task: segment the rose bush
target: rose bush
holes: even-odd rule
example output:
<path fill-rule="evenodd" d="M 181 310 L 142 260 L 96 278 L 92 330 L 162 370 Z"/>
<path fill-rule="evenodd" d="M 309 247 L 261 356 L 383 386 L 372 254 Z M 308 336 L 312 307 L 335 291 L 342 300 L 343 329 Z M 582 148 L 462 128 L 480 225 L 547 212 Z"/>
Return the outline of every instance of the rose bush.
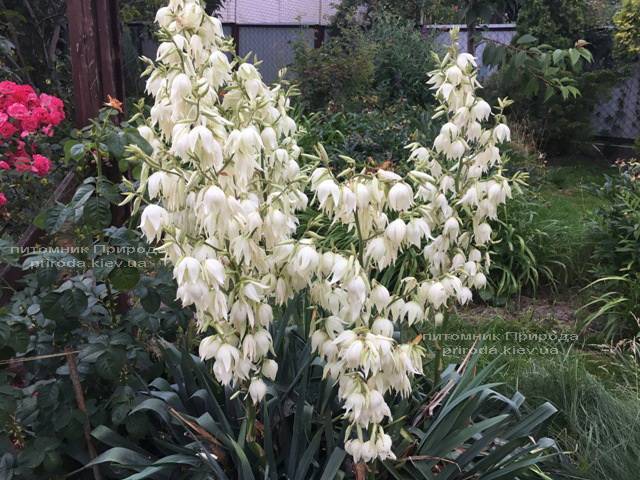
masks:
<path fill-rule="evenodd" d="M 2 81 L 0 85 L 0 170 L 5 172 L 13 170 L 19 173 L 30 172 L 42 177 L 47 175 L 51 168 L 51 160 L 46 156 L 38 152 L 38 136 L 53 137 L 54 128 L 64 120 L 65 115 L 63 102 L 59 98 L 43 93 L 38 95 L 30 85 L 22 85 L 9 81 Z M 0 191 L 0 206 L 7 203 L 6 196 Z"/>

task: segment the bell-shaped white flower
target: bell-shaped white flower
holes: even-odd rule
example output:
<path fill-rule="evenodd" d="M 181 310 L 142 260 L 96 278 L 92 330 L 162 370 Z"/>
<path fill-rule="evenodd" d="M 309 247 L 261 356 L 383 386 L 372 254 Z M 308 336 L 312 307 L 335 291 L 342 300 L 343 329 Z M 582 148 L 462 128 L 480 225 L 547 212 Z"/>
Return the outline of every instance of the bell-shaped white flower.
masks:
<path fill-rule="evenodd" d="M 407 232 L 407 227 L 403 220 L 399 218 L 392 222 L 388 225 L 385 231 L 385 235 L 388 240 L 397 248 L 403 243 Z"/>
<path fill-rule="evenodd" d="M 263 380 L 258 378 L 254 378 L 251 382 L 249 388 L 249 393 L 252 400 L 254 404 L 260 403 L 265 396 L 267 392 L 267 387 Z"/>
<path fill-rule="evenodd" d="M 471 108 L 471 113 L 473 117 L 476 121 L 484 121 L 490 116 L 491 112 L 491 107 L 486 101 L 482 100 L 478 100 Z"/>
<path fill-rule="evenodd" d="M 160 239 L 162 235 L 162 231 L 168 220 L 168 214 L 165 209 L 157 205 L 149 205 L 142 211 L 140 227 L 143 232 L 149 241 L 156 241 Z"/>
<path fill-rule="evenodd" d="M 399 182 L 389 189 L 388 199 L 389 206 L 396 211 L 404 211 L 409 209 L 413 204 L 413 192 L 410 186 L 405 183 Z"/>
<path fill-rule="evenodd" d="M 201 265 L 199 261 L 192 257 L 184 257 L 176 266 L 174 269 L 174 275 L 179 284 L 196 282 L 200 277 L 201 269 Z"/>
<path fill-rule="evenodd" d="M 469 53 L 464 52 L 459 54 L 456 60 L 456 64 L 461 71 L 466 71 L 470 67 L 476 67 L 477 65 L 476 61 L 473 55 Z"/>
<path fill-rule="evenodd" d="M 192 91 L 192 85 L 191 81 L 187 75 L 183 73 L 179 73 L 173 80 L 171 87 L 171 97 L 172 101 L 177 102 L 184 100 Z"/>
<path fill-rule="evenodd" d="M 448 68 L 446 72 L 446 77 L 449 82 L 454 86 L 456 86 L 460 84 L 462 80 L 463 76 L 461 69 L 456 65 L 455 65 Z"/>
<path fill-rule="evenodd" d="M 441 307 L 447 300 L 447 294 L 443 284 L 439 282 L 435 282 L 429 287 L 428 292 L 428 299 L 431 304 L 437 309 Z"/>
<path fill-rule="evenodd" d="M 277 374 L 278 368 L 278 363 L 271 359 L 266 359 L 263 363 L 261 370 L 263 375 L 267 378 L 271 380 L 275 380 Z"/>
<path fill-rule="evenodd" d="M 495 127 L 493 132 L 495 140 L 500 143 L 510 141 L 511 137 L 510 129 L 506 124 L 500 123 Z"/>
<path fill-rule="evenodd" d="M 482 245 L 486 243 L 490 240 L 492 231 L 491 226 L 487 223 L 482 223 L 474 229 L 474 234 L 475 240 L 477 245 Z"/>
<path fill-rule="evenodd" d="M 202 360 L 207 360 L 215 357 L 219 347 L 220 347 L 221 343 L 217 336 L 209 336 L 204 338 L 201 342 L 199 346 L 199 355 Z"/>

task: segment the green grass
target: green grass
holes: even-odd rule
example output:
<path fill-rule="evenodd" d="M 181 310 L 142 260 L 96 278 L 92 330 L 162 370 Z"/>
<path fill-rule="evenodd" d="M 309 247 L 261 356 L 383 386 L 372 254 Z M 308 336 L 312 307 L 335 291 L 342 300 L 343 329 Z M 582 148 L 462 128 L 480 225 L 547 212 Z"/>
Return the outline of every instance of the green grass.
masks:
<path fill-rule="evenodd" d="M 499 317 L 487 319 L 467 318 L 461 315 L 452 317 L 445 330 L 451 334 L 461 335 L 464 339 L 444 341 L 446 363 L 459 362 L 459 354 L 474 342 L 465 336 L 484 334 L 480 364 L 486 364 L 499 356 L 503 367 L 495 381 L 505 382 L 505 388 L 520 391 L 532 406 L 543 400 L 549 400 L 560 410 L 543 434 L 556 438 L 577 467 L 579 477 L 594 480 L 637 480 L 640 460 L 640 368 L 633 359 L 600 351 L 587 345 L 564 325 L 553 321 L 533 322 L 526 316 L 509 321 Z M 556 333 L 557 339 L 543 339 L 540 335 Z"/>
<path fill-rule="evenodd" d="M 588 163 L 581 163 L 570 166 L 550 166 L 536 186 L 544 204 L 537 212 L 537 218 L 540 222 L 555 221 L 565 229 L 557 244 L 549 245 L 550 250 L 560 253 L 567 261 L 567 285 L 581 287 L 587 284 L 586 277 L 588 266 L 586 260 L 590 255 L 591 247 L 588 233 L 591 212 L 600 205 L 601 200 L 593 193 L 593 188 L 604 182 L 604 175 L 609 167 L 600 164 Z"/>
<path fill-rule="evenodd" d="M 625 387 L 612 388 L 590 372 L 580 356 L 568 354 L 552 361 L 533 362 L 520 378 L 519 389 L 532 401 L 542 398 L 552 402 L 560 411 L 550 426 L 550 432 L 570 454 L 580 473 L 591 480 L 637 480 L 640 462 L 640 402 L 636 392 Z"/>
<path fill-rule="evenodd" d="M 540 186 L 540 193 L 545 201 L 545 208 L 539 212 L 540 220 L 551 219 L 557 220 L 568 227 L 570 232 L 578 237 L 584 233 L 584 222 L 589 212 L 598 206 L 600 201 L 589 189 L 594 185 L 602 184 L 604 180 L 603 174 L 607 171 L 602 166 L 585 165 L 564 167 L 550 167 Z"/>

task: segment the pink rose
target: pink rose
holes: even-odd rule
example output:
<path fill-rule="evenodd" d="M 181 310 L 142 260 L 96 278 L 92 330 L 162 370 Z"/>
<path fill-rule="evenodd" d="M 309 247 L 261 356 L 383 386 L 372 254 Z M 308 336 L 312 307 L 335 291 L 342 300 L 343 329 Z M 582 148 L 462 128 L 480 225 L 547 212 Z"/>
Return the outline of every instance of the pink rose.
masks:
<path fill-rule="evenodd" d="M 6 122 L 1 124 L 0 125 L 0 138 L 8 138 L 14 135 L 17 131 L 16 127 L 11 123 L 10 122 Z"/>
<path fill-rule="evenodd" d="M 15 170 L 21 173 L 28 172 L 32 170 L 31 162 L 29 156 L 17 156 L 13 159 L 14 161 L 14 166 Z"/>
<path fill-rule="evenodd" d="M 46 157 L 42 155 L 36 154 L 33 157 L 33 162 L 32 171 L 38 175 L 42 177 L 48 174 L 51 168 L 51 161 Z"/>
<path fill-rule="evenodd" d="M 9 95 L 13 94 L 17 86 L 17 84 L 13 82 L 9 81 L 2 81 L 4 82 L 0 82 L 0 95 Z"/>
<path fill-rule="evenodd" d="M 7 112 L 10 116 L 16 119 L 21 119 L 28 116 L 29 112 L 27 108 L 23 104 L 19 103 L 14 103 L 8 107 Z"/>

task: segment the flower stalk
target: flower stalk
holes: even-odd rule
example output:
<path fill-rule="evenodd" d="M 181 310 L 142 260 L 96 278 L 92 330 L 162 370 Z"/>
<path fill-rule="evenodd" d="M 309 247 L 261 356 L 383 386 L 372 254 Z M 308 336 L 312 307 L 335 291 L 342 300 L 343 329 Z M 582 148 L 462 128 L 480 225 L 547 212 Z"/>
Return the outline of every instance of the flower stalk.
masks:
<path fill-rule="evenodd" d="M 156 62 L 149 60 L 147 91 L 156 100 L 140 132 L 153 149 L 152 155 L 138 155 L 146 169 L 136 193 L 148 195 L 149 203 L 142 212 L 140 228 L 173 267 L 181 302 L 194 308 L 198 331 L 204 335 L 198 351 L 203 360 L 212 362 L 212 373 L 221 384 L 240 391 L 247 400 L 247 439 L 254 439 L 256 405 L 264 399 L 278 369 L 271 337 L 275 311 L 300 293 L 314 312 L 309 346 L 324 362 L 324 378 L 336 384 L 347 424 L 345 447 L 356 463 L 395 459 L 391 439 L 383 429 L 392 416 L 388 402 L 395 395 L 410 396 L 414 377 L 422 375 L 425 350 L 420 341 L 399 341 L 442 321 L 449 307 L 471 301 L 472 289 L 485 287 L 491 237 L 489 221 L 497 216 L 497 207 L 510 196 L 509 184 L 501 174 L 499 145 L 509 139 L 509 128 L 502 122 L 487 128 L 493 109 L 475 94 L 478 85 L 475 58 L 457 53 L 455 42 L 429 80 L 439 105 L 435 116 L 447 118 L 432 148 L 409 144 L 411 171 L 403 177 L 390 170 L 349 169 L 336 175 L 328 168 L 308 164 L 296 142 L 297 127 L 290 115 L 290 92 L 280 85 L 266 86 L 255 66 L 240 57 L 229 62 L 231 43 L 224 38 L 220 21 L 207 15 L 199 0 L 170 0 L 155 18 L 163 31 Z M 393 293 L 376 280 L 387 268 L 395 268 L 401 254 L 410 249 L 421 255 L 427 268 L 401 279 Z M 357 233 L 358 245 L 347 250 L 323 248 L 313 224 L 331 224 Z M 297 233 L 300 218 L 311 202 L 320 212 L 321 222 L 310 222 L 303 236 Z M 319 147 L 317 160 L 329 166 L 325 150 Z"/>

